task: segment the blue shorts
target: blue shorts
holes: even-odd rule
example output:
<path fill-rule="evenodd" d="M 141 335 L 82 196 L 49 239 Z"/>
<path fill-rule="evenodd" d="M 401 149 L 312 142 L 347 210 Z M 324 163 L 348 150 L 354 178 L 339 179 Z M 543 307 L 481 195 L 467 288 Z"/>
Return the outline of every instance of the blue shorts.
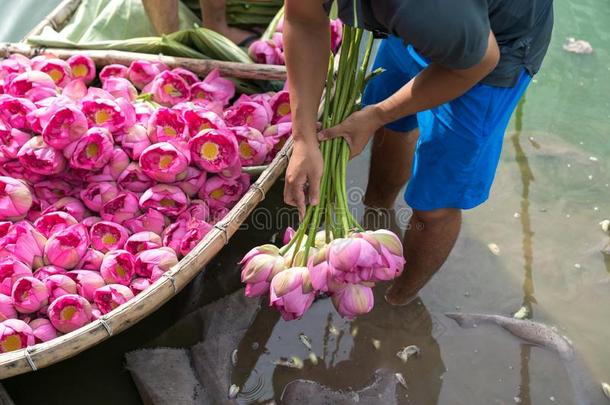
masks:
<path fill-rule="evenodd" d="M 420 210 L 433 210 L 441 208 L 453 208 L 470 209 L 484 202 L 488 197 L 500 156 L 504 133 L 514 110 L 531 81 L 531 76 L 524 70 L 513 88 L 496 87 L 479 83 L 459 98 L 433 109 L 402 118 L 386 125 L 388 129 L 400 132 L 407 132 L 419 127 L 420 133 L 413 161 L 412 174 L 405 193 L 405 200 L 412 208 Z M 370 81 L 363 94 L 363 105 L 369 105 L 382 101 L 393 94 L 426 67 L 427 63 L 410 45 L 406 47 L 400 38 L 390 37 L 381 41 L 373 68 L 382 67 L 385 71 Z"/>

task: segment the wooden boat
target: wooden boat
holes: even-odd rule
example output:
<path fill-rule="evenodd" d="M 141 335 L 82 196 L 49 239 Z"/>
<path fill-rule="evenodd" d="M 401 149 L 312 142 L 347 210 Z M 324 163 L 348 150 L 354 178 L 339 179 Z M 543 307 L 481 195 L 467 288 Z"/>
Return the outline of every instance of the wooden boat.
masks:
<path fill-rule="evenodd" d="M 152 313 L 173 297 L 191 281 L 230 240 L 232 236 L 257 205 L 264 199 L 267 192 L 285 170 L 293 141 L 289 139 L 270 164 L 262 169 L 259 177 L 234 207 L 205 237 L 198 245 L 175 266 L 147 289 L 131 300 L 100 318 L 79 329 L 46 342 L 20 350 L 0 355 L 0 379 L 40 369 L 74 356 L 123 331 Z M 59 49 L 46 50 L 34 48 L 24 43 L 0 45 L 0 57 L 6 57 L 13 53 L 17 53 L 32 56 L 48 52 L 65 59 L 76 53 L 90 55 L 99 66 L 111 63 L 129 65 L 134 59 L 144 59 L 161 61 L 169 66 L 179 66 L 187 68 L 200 75 L 204 75 L 216 67 L 226 76 L 248 79 L 269 80 L 285 80 L 285 71 L 283 67 L 252 64 L 244 64 L 206 60 L 197 60 L 127 52 L 79 51 Z M 38 34 L 47 24 L 57 28 L 64 24 L 79 4 L 81 0 L 65 0 L 28 35 Z"/>

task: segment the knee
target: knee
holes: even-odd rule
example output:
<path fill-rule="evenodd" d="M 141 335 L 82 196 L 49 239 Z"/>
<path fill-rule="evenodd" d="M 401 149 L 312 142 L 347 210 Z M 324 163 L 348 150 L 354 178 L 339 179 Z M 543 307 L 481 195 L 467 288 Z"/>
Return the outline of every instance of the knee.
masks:
<path fill-rule="evenodd" d="M 432 226 L 436 224 L 445 224 L 448 222 L 459 221 L 461 218 L 461 209 L 451 208 L 444 208 L 440 209 L 426 211 L 422 210 L 413 210 L 413 219 L 417 222 L 426 225 Z"/>

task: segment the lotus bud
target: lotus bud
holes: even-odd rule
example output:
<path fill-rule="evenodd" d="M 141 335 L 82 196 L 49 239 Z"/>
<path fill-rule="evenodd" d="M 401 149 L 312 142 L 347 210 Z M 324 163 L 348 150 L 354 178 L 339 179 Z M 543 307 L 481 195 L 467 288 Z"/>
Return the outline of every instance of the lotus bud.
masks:
<path fill-rule="evenodd" d="M 274 276 L 285 269 L 283 257 L 275 254 L 256 254 L 248 260 L 243 267 L 241 273 L 241 281 L 244 283 L 252 284 L 265 281 L 269 283 Z"/>
<path fill-rule="evenodd" d="M 102 83 L 111 78 L 124 78 L 124 79 L 128 77 L 128 68 L 125 66 L 117 64 L 111 64 L 104 66 L 100 72 L 99 77 Z"/>
<path fill-rule="evenodd" d="M 374 300 L 372 288 L 370 287 L 358 284 L 346 284 L 345 287 L 338 292 L 333 294 L 332 301 L 336 309 L 341 316 L 348 319 L 352 319 L 356 317 L 370 312 L 374 304 Z"/>
<path fill-rule="evenodd" d="M 138 254 L 135 261 L 135 269 L 137 275 L 151 279 L 153 282 L 179 262 L 175 253 L 172 249 L 165 247 L 161 247 L 161 248 L 144 251 Z"/>
<path fill-rule="evenodd" d="M 254 166 L 263 164 L 267 158 L 267 154 L 271 148 L 261 133 L 252 127 L 243 126 L 241 127 L 234 127 L 230 128 L 235 132 L 238 144 L 239 158 L 242 166 Z"/>
<path fill-rule="evenodd" d="M 89 244 L 89 239 L 86 227 L 81 224 L 76 224 L 56 233 L 49 238 L 45 247 L 45 262 L 49 264 L 68 269 L 74 269 L 86 252 Z"/>
<path fill-rule="evenodd" d="M 154 184 L 153 180 L 144 173 L 138 163 L 132 162 L 127 167 L 119 177 L 117 180 L 117 184 L 123 189 L 136 193 L 141 193 L 153 186 Z"/>
<path fill-rule="evenodd" d="M 96 76 L 96 69 L 95 64 L 91 58 L 85 55 L 74 55 L 67 60 L 68 66 L 69 64 L 71 70 L 71 74 L 74 79 L 78 79 L 83 80 L 87 85 L 94 80 Z"/>
<path fill-rule="evenodd" d="M 52 212 L 40 216 L 34 223 L 34 227 L 47 239 L 59 232 L 63 231 L 70 226 L 78 223 L 78 221 L 68 213 L 60 211 Z"/>
<path fill-rule="evenodd" d="M 17 350 L 22 349 L 35 344 L 35 341 L 32 329 L 24 321 L 17 319 L 8 319 L 0 323 L 0 353 L 6 353 Z"/>
<path fill-rule="evenodd" d="M 210 207 L 219 206 L 232 207 L 243 195 L 246 191 L 249 184 L 249 175 L 245 174 L 235 179 L 229 179 L 219 176 L 214 176 L 207 179 L 204 187 L 199 194 L 199 197 L 206 201 Z"/>
<path fill-rule="evenodd" d="M 34 102 L 58 95 L 57 94 L 56 85 L 52 78 L 46 73 L 38 71 L 26 71 L 13 78 L 5 89 L 6 93 L 16 97 L 26 98 Z"/>
<path fill-rule="evenodd" d="M 164 229 L 162 233 L 162 237 L 163 245 L 172 249 L 176 254 L 180 254 L 180 246 L 182 241 L 187 233 L 190 220 L 190 218 L 186 218 L 182 217 L 181 219 L 177 219 Z"/>
<path fill-rule="evenodd" d="M 193 162 L 199 167 L 205 171 L 217 173 L 233 165 L 238 159 L 238 145 L 234 133 L 231 131 L 223 129 L 217 130 L 209 130 L 203 131 L 189 141 L 189 146 Z"/>
<path fill-rule="evenodd" d="M 25 221 L 21 221 L 12 225 L 7 233 L 0 241 L 0 251 L 7 252 L 11 254 L 20 261 L 27 265 L 32 269 L 36 269 L 43 266 L 43 252 L 47 239 L 29 223 Z"/>
<path fill-rule="evenodd" d="M 66 274 L 67 272 L 68 271 L 60 267 L 56 266 L 48 265 L 50 266 L 45 266 L 41 267 L 37 270 L 34 272 L 33 277 L 41 281 L 43 281 L 51 275 Z"/>
<path fill-rule="evenodd" d="M 147 85 L 160 73 L 169 69 L 164 64 L 157 62 L 152 62 L 141 60 L 137 60 L 132 62 L 127 72 L 129 80 L 139 89 L 143 89 Z"/>
<path fill-rule="evenodd" d="M 49 294 L 49 298 L 52 302 L 56 298 L 63 295 L 72 294 L 77 294 L 77 287 L 76 282 L 66 275 L 64 274 L 58 274 L 56 275 L 52 275 L 46 278 L 43 282 L 45 285 Z"/>
<path fill-rule="evenodd" d="M 274 157 L 282 148 L 292 132 L 292 122 L 283 122 L 267 127 L 263 133 L 264 138 L 271 147 L 269 154 L 268 160 Z"/>
<path fill-rule="evenodd" d="M 24 217 L 32 206 L 33 202 L 33 197 L 30 188 L 23 182 L 10 177 L 0 176 L 0 220 L 9 220 L 13 221 L 18 220 Z"/>
<path fill-rule="evenodd" d="M 179 249 L 179 253 L 182 255 L 187 255 L 205 236 L 213 227 L 209 224 L 207 222 L 194 219 L 192 219 L 189 223 L 185 234 L 180 244 Z"/>
<path fill-rule="evenodd" d="M 88 213 L 85 207 L 81 201 L 75 198 L 71 197 L 64 197 L 54 203 L 43 211 L 43 215 L 49 213 L 59 211 L 68 213 L 78 221 L 82 221 Z"/>
<path fill-rule="evenodd" d="M 162 214 L 154 209 L 145 209 L 143 214 L 139 216 L 126 221 L 124 225 L 133 233 L 145 231 L 150 231 L 160 235 L 169 223 L 169 220 Z"/>
<path fill-rule="evenodd" d="M 330 29 L 331 47 L 331 51 L 336 54 L 342 41 L 342 34 L 343 24 L 340 19 L 330 19 Z"/>
<path fill-rule="evenodd" d="M 273 40 L 256 40 L 249 46 L 248 51 L 249 56 L 257 63 L 275 65 L 284 65 L 285 61 L 283 52 L 280 46 Z"/>
<path fill-rule="evenodd" d="M 104 221 L 112 221 L 121 224 L 127 220 L 135 217 L 139 211 L 138 198 L 136 194 L 128 191 L 124 191 L 111 200 L 104 204 L 100 212 L 100 215 Z"/>
<path fill-rule="evenodd" d="M 199 81 L 199 80 L 198 76 L 194 73 L 186 69 L 182 68 L 175 68 L 171 70 L 171 72 L 180 76 L 189 86 Z"/>
<path fill-rule="evenodd" d="M 158 103 L 165 106 L 172 106 L 181 102 L 187 101 L 191 96 L 189 86 L 185 80 L 179 75 L 170 71 L 163 71 L 156 76 L 151 83 L 150 91 L 153 96 L 153 100 Z"/>
<path fill-rule="evenodd" d="M 10 160 L 12 161 L 5 162 L 0 165 L 0 174 L 7 177 L 11 177 L 20 180 L 22 180 L 29 184 L 33 184 L 37 182 L 45 180 L 45 176 L 34 172 L 23 166 L 23 164 L 18 160 Z"/>
<path fill-rule="evenodd" d="M 128 155 L 132 159 L 137 160 L 140 156 L 143 151 L 151 144 L 150 140 L 148 136 L 147 129 L 142 125 L 137 124 L 127 129 L 121 141 L 121 145 L 123 149 Z"/>
<path fill-rule="evenodd" d="M 312 285 L 315 290 L 325 292 L 329 291 L 328 283 L 331 276 L 330 269 L 331 269 L 327 259 L 328 252 L 328 248 L 325 247 L 318 250 L 309 257 L 307 264 Z"/>
<path fill-rule="evenodd" d="M 372 267 L 377 265 L 381 262 L 379 255 L 373 246 L 361 238 L 340 238 L 332 241 L 329 246 L 329 262 L 334 269 L 344 272 L 351 272 L 356 271 L 358 267 Z"/>
<path fill-rule="evenodd" d="M 93 248 L 103 253 L 118 249 L 122 249 L 128 237 L 128 230 L 120 224 L 108 221 L 101 221 L 91 226 L 90 233 L 91 243 Z"/>
<path fill-rule="evenodd" d="M 161 238 L 158 234 L 148 231 L 143 231 L 134 234 L 130 236 L 125 244 L 125 250 L 135 255 L 145 250 L 155 249 L 163 246 Z"/>
<path fill-rule="evenodd" d="M 69 333 L 89 323 L 92 318 L 92 309 L 90 303 L 84 298 L 78 295 L 71 294 L 59 297 L 53 301 L 49 307 L 48 312 L 49 318 L 53 326 L 59 331 L 63 333 Z"/>
<path fill-rule="evenodd" d="M 122 304 L 128 301 L 134 297 L 134 294 L 130 288 L 120 284 L 111 284 L 100 288 L 95 292 L 94 299 L 95 304 L 102 314 L 106 314 Z"/>
<path fill-rule="evenodd" d="M 182 115 L 187 126 L 190 137 L 194 137 L 203 130 L 212 129 L 225 129 L 226 125 L 223 119 L 217 113 L 201 108 L 193 108 L 184 111 Z"/>
<path fill-rule="evenodd" d="M 185 139 L 186 124 L 178 112 L 166 107 L 161 107 L 154 111 L 150 117 L 147 130 L 149 138 L 153 144 L 155 143 Z"/>
<path fill-rule="evenodd" d="M 21 313 L 29 314 L 37 311 L 48 303 L 49 294 L 47 288 L 43 282 L 31 276 L 25 276 L 16 280 L 13 285 L 11 295 L 15 309 Z"/>
<path fill-rule="evenodd" d="M 98 183 L 90 183 L 85 189 L 80 192 L 81 201 L 92 211 L 99 212 L 104 204 L 116 197 L 118 195 L 119 191 L 115 184 L 108 182 L 102 182 Z"/>
<path fill-rule="evenodd" d="M 45 202 L 53 203 L 63 198 L 71 195 L 74 191 L 74 187 L 65 181 L 57 179 L 48 180 L 37 182 L 33 184 L 34 192 L 37 198 L 40 199 L 47 201 Z"/>
<path fill-rule="evenodd" d="M 0 121 L 0 161 L 2 162 L 16 159 L 19 151 L 24 144 L 31 139 L 31 135 L 28 133 L 15 128 L 11 128 L 4 122 Z"/>
<path fill-rule="evenodd" d="M 221 103 L 224 106 L 228 105 L 229 100 L 233 98 L 235 94 L 235 85 L 231 80 L 221 77 L 218 69 L 214 69 L 208 74 L 202 82 L 196 83 L 191 86 L 192 99 L 197 99 Z"/>
<path fill-rule="evenodd" d="M 138 277 L 133 280 L 130 285 L 132 292 L 136 295 L 143 291 L 151 285 L 151 282 L 146 278 L 142 277 Z"/>
<path fill-rule="evenodd" d="M 106 253 L 103 259 L 100 269 L 101 274 L 107 284 L 116 284 L 129 285 L 135 273 L 134 267 L 135 259 L 134 255 L 128 251 L 120 249 Z"/>
<path fill-rule="evenodd" d="M 70 160 L 71 167 L 87 170 L 98 170 L 107 165 L 112 157 L 113 147 L 113 141 L 112 136 L 105 128 L 95 127 L 88 130 L 86 134 L 79 140 L 75 143 Z"/>
<path fill-rule="evenodd" d="M 116 98 L 123 98 L 131 102 L 135 102 L 138 93 L 137 89 L 133 86 L 131 82 L 124 78 L 114 77 L 104 79 L 102 88 Z"/>
<path fill-rule="evenodd" d="M 37 318 L 28 323 L 31 328 L 35 339 L 35 343 L 41 343 L 49 341 L 57 337 L 58 336 L 57 331 L 50 321 L 47 319 L 41 318 Z"/>
<path fill-rule="evenodd" d="M 228 126 L 232 127 L 239 126 L 250 126 L 262 132 L 270 123 L 271 119 L 265 107 L 255 102 L 245 101 L 234 105 L 226 110 L 224 114 L 224 119 Z"/>
<path fill-rule="evenodd" d="M 77 286 L 77 291 L 79 295 L 83 297 L 87 300 L 92 302 L 95 290 L 105 285 L 103 278 L 99 272 L 90 270 L 73 270 L 66 273 L 66 275 L 76 282 Z"/>
<path fill-rule="evenodd" d="M 190 166 L 181 174 L 177 176 L 178 182 L 174 184 L 184 191 L 187 196 L 191 197 L 195 197 L 198 193 L 203 187 L 205 183 L 207 176 L 206 172 L 200 170 Z"/>
<path fill-rule="evenodd" d="M 12 298 L 8 295 L 0 294 L 0 323 L 8 319 L 17 319 L 18 314 L 14 307 Z"/>
<path fill-rule="evenodd" d="M 211 224 L 215 224 L 221 220 L 229 213 L 230 209 L 224 206 L 211 206 L 210 209 L 210 217 L 209 221 Z"/>
<path fill-rule="evenodd" d="M 264 282 L 246 284 L 245 291 L 245 296 L 249 298 L 256 298 L 265 295 L 269 293 L 270 283 L 266 281 L 262 281 Z"/>
<path fill-rule="evenodd" d="M 186 170 L 189 162 L 187 158 L 184 154 L 171 144 L 166 142 L 162 142 L 152 145 L 145 149 L 140 156 L 139 163 L 144 173 L 154 180 L 161 182 L 171 183 L 177 181 L 177 176 Z"/>
<path fill-rule="evenodd" d="M 397 235 L 390 231 L 382 229 L 373 232 L 369 231 L 355 234 L 354 236 L 362 238 L 375 247 L 381 258 L 381 263 L 373 269 L 373 273 L 371 281 L 388 281 L 393 279 L 401 274 L 403 270 L 405 262 L 402 244 Z"/>
<path fill-rule="evenodd" d="M 164 184 L 158 184 L 145 191 L 140 198 L 139 202 L 142 209 L 153 208 L 157 210 L 161 213 L 170 217 L 176 217 L 186 209 L 188 205 L 188 198 L 184 192 L 178 187 Z"/>
<path fill-rule="evenodd" d="M 315 294 L 310 284 L 308 270 L 306 267 L 293 267 L 280 272 L 273 277 L 270 287 L 270 305 L 277 309 L 281 314 L 284 320 L 292 320 L 300 318 L 313 302 Z"/>
<path fill-rule="evenodd" d="M 103 99 L 84 100 L 82 102 L 82 111 L 86 117 L 90 127 L 101 127 L 112 133 L 119 131 L 125 124 L 126 119 L 125 115 L 117 103 L 109 99 Z"/>
<path fill-rule="evenodd" d="M 78 108 L 68 105 L 58 108 L 51 116 L 42 131 L 42 137 L 46 144 L 58 149 L 62 149 L 81 138 L 88 131 L 88 124 L 85 116 Z"/>
<path fill-rule="evenodd" d="M 60 87 L 64 86 L 72 80 L 72 77 L 70 65 L 66 62 L 62 60 L 54 58 L 49 58 L 43 60 L 37 61 L 33 63 L 33 69 L 40 71 L 49 75 L 56 85 Z"/>
<path fill-rule="evenodd" d="M 151 116 L 155 109 L 148 103 L 144 102 L 137 102 L 133 104 L 135 110 L 136 116 L 136 124 L 144 126 L 146 128 L 148 128 L 148 124 Z"/>
<path fill-rule="evenodd" d="M 41 136 L 35 136 L 29 140 L 22 146 L 17 155 L 20 163 L 29 170 L 35 173 L 43 175 L 52 175 L 60 173 L 66 168 L 66 160 L 61 153 L 45 143 Z"/>
<path fill-rule="evenodd" d="M 18 129 L 24 131 L 30 130 L 29 115 L 37 110 L 37 106 L 30 100 L 23 98 L 18 98 L 8 95 L 0 95 L 0 119 L 11 128 Z"/>
<path fill-rule="evenodd" d="M 185 212 L 180 215 L 178 219 L 182 219 L 183 218 L 188 220 L 193 219 L 207 222 L 210 216 L 210 212 L 209 208 L 206 203 L 202 200 L 192 200 L 190 205 Z"/>
<path fill-rule="evenodd" d="M 276 124 L 282 122 L 287 122 L 291 121 L 291 114 L 289 92 L 287 91 L 280 91 L 273 96 L 270 101 L 270 106 L 273 113 L 271 123 Z"/>
<path fill-rule="evenodd" d="M 284 233 L 283 240 L 283 245 L 287 245 L 293 238 L 296 232 L 291 226 L 287 227 Z"/>
<path fill-rule="evenodd" d="M 14 75 L 25 72 L 31 68 L 31 63 L 30 59 L 23 55 L 17 54 L 13 54 L 0 62 L 0 79 L 5 79 L 9 76 Z"/>

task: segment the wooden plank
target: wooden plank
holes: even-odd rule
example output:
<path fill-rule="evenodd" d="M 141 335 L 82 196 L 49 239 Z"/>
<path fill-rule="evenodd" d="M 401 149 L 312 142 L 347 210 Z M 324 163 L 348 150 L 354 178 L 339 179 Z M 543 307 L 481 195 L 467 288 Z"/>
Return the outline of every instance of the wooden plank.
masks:
<path fill-rule="evenodd" d="M 70 18 L 81 4 L 81 0 L 63 0 L 53 11 L 33 28 L 24 38 L 22 42 L 26 41 L 28 37 L 40 34 L 46 26 L 49 26 L 56 30 L 62 29 L 67 23 Z"/>

